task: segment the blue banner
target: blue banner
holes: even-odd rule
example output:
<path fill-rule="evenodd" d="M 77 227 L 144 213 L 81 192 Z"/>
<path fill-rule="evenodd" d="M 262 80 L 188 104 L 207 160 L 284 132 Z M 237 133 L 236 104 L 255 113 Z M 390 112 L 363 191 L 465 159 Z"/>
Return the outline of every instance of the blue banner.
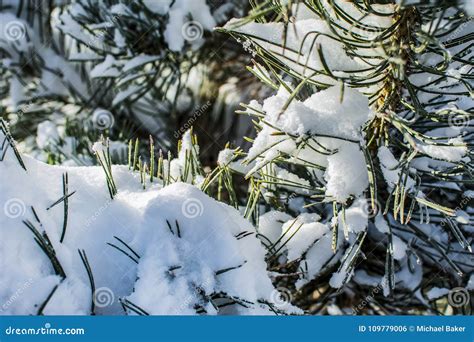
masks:
<path fill-rule="evenodd" d="M 264 317 L 180 317 L 156 316 L 142 317 L 70 316 L 0 316 L 0 341 L 57 341 L 61 340 L 80 341 L 156 341 L 160 342 L 177 341 L 197 341 L 280 342 L 318 341 L 325 342 L 354 342 L 358 341 L 369 342 L 409 341 L 450 342 L 474 342 L 474 318 L 470 316 L 452 316 L 446 317 L 432 316 L 342 316 Z"/>

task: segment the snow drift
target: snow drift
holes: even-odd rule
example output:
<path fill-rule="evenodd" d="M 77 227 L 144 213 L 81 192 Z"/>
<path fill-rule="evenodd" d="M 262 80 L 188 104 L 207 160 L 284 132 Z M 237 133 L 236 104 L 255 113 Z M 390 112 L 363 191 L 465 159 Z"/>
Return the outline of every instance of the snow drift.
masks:
<path fill-rule="evenodd" d="M 2 314 L 165 314 L 267 314 L 297 310 L 281 301 L 268 276 L 264 259 L 265 251 L 256 237 L 254 227 L 233 208 L 210 198 L 192 185 L 177 183 L 164 187 L 156 183 L 144 191 L 137 176 L 131 173 L 126 166 L 114 166 L 112 170 L 119 192 L 112 201 L 108 195 L 104 171 L 99 167 L 57 167 L 44 164 L 26 156 L 22 156 L 27 171 L 21 167 L 4 135 L 0 139 L 8 150 L 0 167 L 1 179 L 0 204 L 3 209 L 0 215 L 0 256 L 2 273 L 0 290 L 1 310 Z M 65 190 L 62 179 L 68 182 Z"/>

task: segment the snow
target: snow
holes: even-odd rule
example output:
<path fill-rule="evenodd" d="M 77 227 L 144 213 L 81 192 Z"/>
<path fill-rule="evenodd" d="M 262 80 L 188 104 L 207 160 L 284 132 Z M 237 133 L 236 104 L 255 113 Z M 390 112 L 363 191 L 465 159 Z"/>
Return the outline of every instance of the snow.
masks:
<path fill-rule="evenodd" d="M 392 238 L 393 248 L 393 256 L 395 260 L 402 260 L 406 255 L 407 246 L 406 244 L 402 239 L 395 235 L 394 234 Z"/>
<path fill-rule="evenodd" d="M 474 198 L 474 190 L 468 190 L 464 192 L 464 195 L 465 197 Z"/>
<path fill-rule="evenodd" d="M 259 234 L 263 236 L 262 242 L 266 243 L 270 242 L 271 244 L 275 244 L 281 235 L 282 231 L 283 224 L 293 218 L 288 214 L 280 211 L 272 210 L 260 216 L 258 222 L 259 222 L 257 231 L 258 230 Z"/>
<path fill-rule="evenodd" d="M 101 50 L 102 46 L 100 38 L 88 32 L 83 30 L 79 23 L 75 20 L 71 14 L 78 15 L 81 11 L 85 15 L 87 15 L 81 5 L 76 3 L 70 6 L 67 12 L 62 13 L 60 17 L 61 23 L 57 27 L 63 32 L 88 45 L 92 49 L 97 50 Z"/>
<path fill-rule="evenodd" d="M 359 198 L 355 201 L 349 208 L 345 210 L 344 214 L 338 215 L 339 225 L 341 227 L 346 227 L 348 231 L 354 233 L 358 233 L 366 230 L 368 223 L 368 217 L 369 203 L 364 199 Z"/>
<path fill-rule="evenodd" d="M 125 63 L 123 67 L 122 71 L 125 72 L 132 70 L 136 68 L 152 62 L 160 59 L 160 57 L 158 56 L 139 55 L 135 57 L 134 57 Z"/>
<path fill-rule="evenodd" d="M 112 55 L 107 55 L 104 61 L 98 64 L 91 70 L 90 75 L 92 78 L 111 77 L 116 77 L 120 75 L 120 71 L 117 67 L 117 63 L 115 59 Z"/>
<path fill-rule="evenodd" d="M 380 285 L 381 285 L 382 280 L 380 277 L 376 276 L 370 275 L 364 270 L 357 270 L 354 274 L 353 280 L 358 284 L 372 287 L 376 287 Z"/>
<path fill-rule="evenodd" d="M 183 49 L 186 42 L 192 43 L 194 45 L 202 43 L 202 37 L 204 33 L 204 30 L 211 30 L 216 24 L 216 23 L 205 0 L 176 0 L 167 12 L 169 16 L 169 20 L 164 31 L 164 36 L 170 50 L 175 51 L 180 51 Z M 192 18 L 191 22 L 186 18 Z"/>
<path fill-rule="evenodd" d="M 462 0 L 464 1 L 460 1 L 463 6 L 463 7 L 466 12 L 468 16 L 473 17 L 474 15 L 474 6 L 472 2 L 473 1 L 467 0 Z"/>
<path fill-rule="evenodd" d="M 474 290 L 474 273 L 472 275 L 471 273 L 467 286 L 465 287 L 469 290 Z"/>
<path fill-rule="evenodd" d="M 286 170 L 275 167 L 277 171 L 276 177 L 281 181 L 281 188 L 283 188 L 296 193 L 300 193 L 307 194 L 308 192 L 307 188 L 311 188 L 311 185 L 309 181 L 300 177 Z M 269 161 L 273 160 L 269 158 Z M 300 187 L 305 187 L 303 189 Z"/>
<path fill-rule="evenodd" d="M 327 267 L 334 266 L 341 256 L 340 250 L 334 253 L 331 246 L 332 244 L 332 232 L 328 232 L 309 249 L 306 255 L 306 260 L 301 263 L 307 270 L 306 276 L 296 282 L 296 286 L 298 289 L 302 287 L 310 281 L 315 278 Z M 338 243 L 342 243 L 342 234 L 338 234 Z"/>
<path fill-rule="evenodd" d="M 0 47 L 6 54 L 5 63 L 11 67 L 25 63 L 25 58 L 31 59 L 32 65 L 36 68 L 36 59 L 48 62 L 49 69 L 39 68 L 40 73 L 38 81 L 42 86 L 29 96 L 52 94 L 61 96 L 67 94 L 70 87 L 77 94 L 84 95 L 88 94 L 87 88 L 81 78 L 72 65 L 68 64 L 65 59 L 50 48 L 41 41 L 38 34 L 30 27 L 26 21 L 17 17 L 11 13 L 0 13 Z M 20 89 L 16 89 L 19 84 L 14 81 L 13 86 L 12 105 L 16 106 L 18 101 L 23 99 L 23 92 L 26 88 Z M 33 51 L 37 54 L 36 58 L 29 57 Z M 14 71 L 15 74 L 20 71 Z"/>
<path fill-rule="evenodd" d="M 356 138 L 360 136 L 359 130 L 362 125 L 374 116 L 368 105 L 368 99 L 363 95 L 354 89 L 348 88 L 344 90 L 342 101 L 341 100 L 341 88 L 336 86 L 323 91 L 317 92 L 303 102 L 297 101 L 293 101 L 282 115 L 281 111 L 283 106 L 289 98 L 289 95 L 284 88 L 281 88 L 277 95 L 264 101 L 263 110 L 267 113 L 266 118 L 270 123 L 275 123 L 282 131 L 293 134 L 302 135 L 307 133 L 333 135 L 348 138 Z"/>
<path fill-rule="evenodd" d="M 14 76 L 11 78 L 10 87 L 10 98 L 11 104 L 14 109 L 18 108 L 20 103 L 25 100 L 24 91 L 23 86 L 18 77 Z"/>
<path fill-rule="evenodd" d="M 345 70 L 349 69 L 354 70 L 362 69 L 362 64 L 348 57 L 345 53 L 342 44 L 331 38 L 332 33 L 323 20 L 317 19 L 314 17 L 310 19 L 298 20 L 293 24 L 289 26 L 286 32 L 285 49 L 281 45 L 284 35 L 284 23 L 258 23 L 252 22 L 241 25 L 238 20 L 231 20 L 225 26 L 225 28 L 234 32 L 246 35 L 253 38 L 254 43 L 265 49 L 288 66 L 305 77 L 310 77 L 315 80 L 332 84 L 333 82 L 328 77 L 322 76 L 315 76 L 315 70 L 323 70 L 323 65 L 319 57 L 315 47 L 315 42 L 323 46 L 323 52 L 326 60 L 331 70 Z M 315 32 L 321 32 L 327 35 L 316 35 Z"/>
<path fill-rule="evenodd" d="M 389 149 L 384 146 L 380 146 L 378 152 L 378 157 L 381 163 L 381 167 L 383 175 L 390 189 L 393 189 L 395 185 L 399 182 L 400 178 L 401 170 L 398 166 L 399 162 L 397 161 L 395 157 Z M 415 182 L 412 178 L 408 176 L 407 180 L 405 185 L 407 189 L 413 189 Z"/>
<path fill-rule="evenodd" d="M 370 57 L 384 55 L 383 48 L 369 44 L 394 23 L 391 15 L 394 11 L 394 5 L 374 5 L 378 11 L 389 14 L 385 16 L 363 13 L 353 3 L 340 1 L 336 4 L 357 22 L 371 28 L 367 29 L 350 24 L 345 20 L 341 20 L 338 13 L 325 3 L 320 4 L 327 10 L 326 15 L 337 21 L 340 26 L 340 31 L 329 27 L 324 19 L 318 16 L 315 11 L 310 9 L 308 4 L 301 2 L 293 5 L 293 19 L 286 25 L 282 22 L 250 22 L 246 20 L 231 19 L 224 28 L 242 37 L 244 49 L 252 51 L 257 47 L 261 48 L 292 70 L 292 74 L 298 75 L 302 80 L 306 79 L 325 86 L 337 84 L 336 77 L 349 78 L 348 70 L 353 74 L 360 73 L 361 75 L 365 73 L 364 69 L 378 64 L 382 61 Z M 365 45 L 359 44 L 361 52 L 366 58 L 354 58 L 348 54 L 343 44 L 335 37 L 339 35 L 351 40 L 362 36 L 369 42 Z M 321 55 L 325 56 L 324 60 L 332 75 L 327 75 Z"/>
<path fill-rule="evenodd" d="M 54 144 L 59 142 L 59 133 L 55 124 L 48 120 L 40 123 L 37 128 L 37 133 L 36 142 L 40 148 L 46 148 L 50 144 Z"/>
<path fill-rule="evenodd" d="M 124 311 L 117 300 L 128 301 L 151 314 L 266 314 L 271 314 L 270 304 L 290 313 L 302 313 L 289 304 L 281 307 L 267 270 L 265 258 L 277 250 L 279 263 L 295 262 L 299 276 L 295 285 L 298 290 L 323 274 L 325 284 L 340 290 L 349 279 L 362 286 L 381 286 L 388 296 L 387 277 L 383 269 L 353 269 L 350 260 L 370 257 L 356 255 L 357 238 L 367 233 L 369 243 L 380 243 L 381 254 L 391 238 L 397 288 L 406 288 L 418 298 L 436 299 L 450 291 L 445 288 L 421 288 L 425 263 L 449 269 L 445 259 L 451 259 L 470 277 L 466 289 L 473 289 L 472 255 L 461 250 L 439 213 L 420 202 L 415 205 L 411 224 L 440 249 L 432 248 L 393 216 L 390 204 L 382 214 L 388 194 L 402 183 L 408 193 L 407 202 L 393 202 L 405 211 L 413 196 L 456 208 L 453 218 L 471 245 L 472 208 L 466 203 L 473 193 L 463 184 L 472 162 L 472 120 L 462 112 L 472 109 L 473 99 L 466 94 L 467 83 L 461 82 L 473 68 L 453 58 L 445 70 L 440 67 L 443 58 L 432 53 L 421 54 L 418 62 L 445 72 L 448 78 L 413 72 L 408 77 L 428 115 L 423 117 L 409 109 L 401 112 L 390 104 L 386 113 L 376 113 L 387 129 L 367 152 L 373 156 L 378 212 L 370 212 L 368 164 L 363 152 L 368 140 L 366 128 L 376 115 L 369 103 L 382 84 L 370 75 L 379 68 L 392 72 L 404 62 L 374 43 L 378 33 L 395 23 L 394 5 L 372 5 L 388 16 L 364 15 L 352 2 L 337 0 L 337 6 L 362 26 L 354 27 L 339 18 L 340 26 L 332 28 L 303 2 L 294 5 L 287 27 L 282 22 L 232 20 L 224 27 L 237 35 L 245 50 L 255 57 L 261 48 L 290 70 L 277 90 L 277 76 L 256 62 L 251 71 L 272 89 L 249 92 L 261 101 L 247 99 L 246 113 L 256 116 L 257 135 L 245 159 L 235 161 L 240 150 L 227 148 L 220 152 L 216 164 L 247 176 L 262 186 L 256 212 L 256 228 L 237 211 L 199 191 L 205 176 L 191 172 L 184 178 L 190 159 L 197 162 L 199 150 L 190 131 L 184 133 L 177 158 L 163 162 L 164 175 L 173 183 L 165 187 L 159 179 L 142 187 L 139 175 L 122 166 L 114 166 L 111 172 L 120 191 L 112 201 L 108 195 L 106 175 L 101 167 L 74 168 L 72 159 L 60 160 L 61 167 L 48 166 L 23 155 L 28 171 L 22 172 L 10 150 L 0 168 L 7 181 L 1 184 L 0 202 L 4 215 L 0 217 L 0 266 L 5 275 L 0 286 L 1 314 L 36 314 L 40 304 L 55 290 L 44 314 L 91 314 L 90 303 L 95 298 L 96 314 L 136 314 L 131 305 Z M 115 106 L 132 105 L 145 88 L 139 82 L 170 49 L 178 60 L 204 45 L 204 38 L 233 6 L 201 0 L 143 0 L 143 4 L 160 19 L 159 38 L 164 54 L 148 55 L 126 50 L 125 38 L 111 22 L 94 22 L 85 31 L 76 18 L 88 16 L 79 2 L 56 14 L 61 19 L 60 30 L 87 45 L 82 52 L 72 46 L 70 60 L 91 62 L 84 70 L 71 65 L 38 39 L 37 28 L 11 14 L 0 14 L 0 49 L 6 52 L 3 65 L 8 68 L 9 94 L 4 103 L 25 115 L 30 90 L 22 84 L 16 68 L 33 50 L 48 67 L 40 65 L 32 84 L 40 85 L 33 95 L 75 100 L 37 126 L 36 143 L 40 149 L 60 148 L 64 155 L 73 155 L 81 137 L 66 136 L 63 122 L 79 112 L 72 103 L 90 97 L 85 74 L 93 78 L 119 78 L 118 88 L 103 100 Z M 40 249 L 22 220 L 31 221 L 50 241 L 67 277 L 63 278 Z M 224 107 L 241 102 L 239 77 L 219 86 L 217 103 L 212 114 L 217 117 Z M 191 94 L 200 92 L 207 67 L 198 65 L 180 79 Z M 178 82 L 173 82 L 164 99 L 175 101 L 177 112 L 190 111 L 194 99 L 188 94 L 178 94 Z M 166 120 L 132 110 L 130 120 L 137 119 L 152 133 L 161 131 Z M 108 147 L 112 155 L 126 155 L 127 145 L 118 141 L 95 142 L 90 149 L 101 157 Z M 115 117 L 106 109 L 96 108 L 92 113 L 93 128 L 111 128 Z M 150 13 L 136 12 L 125 2 L 108 8 L 112 14 L 139 20 Z M 77 249 L 86 251 L 98 290 L 93 294 Z M 472 29 L 463 23 L 439 42 L 442 49 Z M 63 216 L 64 202 L 49 208 L 62 195 L 65 172 L 69 178 L 68 217 Z M 336 34 L 351 40 L 356 36 L 363 38 L 353 51 L 336 40 Z M 105 50 L 103 33 L 93 33 L 111 27 L 115 46 Z M 442 18 L 438 23 L 420 23 L 425 32 L 442 25 L 449 30 L 450 21 Z M 327 3 L 321 2 L 320 11 L 333 20 L 340 15 Z M 400 93 L 405 101 L 413 102 L 415 93 L 407 92 L 400 77 Z M 472 57 L 468 49 L 445 51 L 450 56 Z M 328 314 L 343 313 L 337 305 L 328 303 Z M 106 243 L 120 245 L 130 256 L 125 255 Z M 370 86 L 348 86 L 359 80 L 365 80 Z M 473 9 L 466 1 L 460 5 L 470 15 Z M 68 223 L 64 241 L 60 241 L 63 224 Z M 36 139 L 31 136 L 22 143 L 26 147 Z M 164 104 L 158 104 L 158 111 L 169 112 Z M 332 217 L 333 204 L 340 212 Z M 366 25 L 376 28 L 376 32 L 362 28 Z M 408 244 L 416 248 L 407 254 Z M 304 88 L 295 88 L 302 79 Z M 431 99 L 436 105 L 424 105 Z M 346 288 L 350 297 L 354 288 Z M 167 70 L 158 78 L 169 76 Z M 144 102 L 154 100 L 145 95 Z"/>
<path fill-rule="evenodd" d="M 135 85 L 130 85 L 129 87 L 124 90 L 119 91 L 115 96 L 112 102 L 112 106 L 116 106 L 127 99 L 128 98 L 137 93 L 138 93 L 141 88 Z"/>
<path fill-rule="evenodd" d="M 293 99 L 289 105 L 285 108 L 290 95 L 284 87 L 280 88 L 277 94 L 265 100 L 261 109 L 265 114 L 264 127 L 257 137 L 248 153 L 247 160 L 253 160 L 261 155 L 262 159 L 248 174 L 254 173 L 265 163 L 272 161 L 281 152 L 328 167 L 323 177 L 327 183 L 325 194 L 343 203 L 352 195 L 359 196 L 368 186 L 367 169 L 364 156 L 358 145 L 358 141 L 362 138 L 361 127 L 374 116 L 368 105 L 368 98 L 357 91 L 349 88 L 345 89 L 341 101 L 342 89 L 336 86 L 316 93 L 303 102 Z M 278 131 L 285 132 L 292 136 L 303 137 L 309 135 L 321 138 L 315 138 L 322 145 L 334 152 L 328 156 L 314 152 L 314 148 L 307 147 L 297 150 L 295 142 L 282 135 L 274 135 Z M 291 177 L 296 183 L 308 186 L 307 181 Z M 285 179 L 290 175 L 282 174 Z M 347 172 L 350 168 L 351 173 Z"/>
<path fill-rule="evenodd" d="M 306 213 L 300 215 L 294 220 L 289 221 L 284 224 L 282 229 L 283 237 L 282 242 L 289 240 L 286 244 L 286 248 L 288 251 L 288 260 L 294 260 L 298 258 L 315 242 L 320 239 L 323 235 L 329 231 L 329 227 L 322 223 L 318 222 L 320 219 L 320 215 Z"/>
<path fill-rule="evenodd" d="M 428 300 L 432 300 L 437 299 L 446 295 L 449 293 L 449 289 L 436 287 L 432 287 L 426 294 L 426 296 Z"/>
<path fill-rule="evenodd" d="M 264 261 L 264 251 L 254 234 L 239 240 L 235 238 L 241 232 L 255 232 L 251 224 L 242 219 L 236 211 L 227 205 L 211 200 L 196 188 L 179 184 L 162 189 L 150 204 L 144 208 L 144 220 L 157 224 L 142 227 L 133 244 L 140 250 L 144 251 L 138 267 L 138 279 L 134 286 L 134 292 L 128 298 L 151 314 L 193 314 L 196 303 L 200 304 L 211 313 L 215 313 L 215 309 L 203 297 L 216 293 L 224 292 L 231 296 L 242 298 L 254 302 L 261 300 L 270 300 L 269 293 L 274 290 L 266 272 L 266 265 Z M 187 205 L 197 205 L 198 209 L 179 218 L 180 233 L 170 231 L 164 219 L 169 219 L 174 229 L 176 213 L 187 212 L 183 205 L 183 198 L 188 199 Z M 256 305 L 249 308 L 235 308 L 230 312 L 236 314 L 261 314 L 268 313 L 268 309 Z M 190 298 L 177 306 L 176 298 Z M 234 270 L 220 274 L 217 272 L 234 267 L 240 267 Z M 174 265 L 180 269 L 169 271 Z M 198 293 L 198 286 L 204 293 Z"/>
<path fill-rule="evenodd" d="M 395 280 L 401 288 L 405 288 L 412 291 L 416 289 L 420 284 L 423 277 L 423 271 L 421 259 L 417 259 L 413 256 L 407 256 L 400 261 L 401 268 L 395 275 Z M 409 263 L 408 258 L 411 258 L 411 266 L 410 268 Z"/>
<path fill-rule="evenodd" d="M 456 212 L 456 216 L 455 218 L 458 223 L 463 224 L 469 224 L 470 220 L 470 215 L 466 212 L 462 210 L 457 210 Z"/>
<path fill-rule="evenodd" d="M 161 15 L 162 15 L 166 14 L 169 9 L 169 7 L 173 1 L 174 0 L 163 0 L 159 1 L 153 0 L 143 0 L 143 3 L 147 6 L 149 10 L 157 13 Z"/>
<path fill-rule="evenodd" d="M 235 150 L 227 148 L 219 152 L 218 157 L 217 164 L 223 167 L 228 165 L 233 161 L 234 157 Z"/>
<path fill-rule="evenodd" d="M 106 150 L 106 146 L 102 143 L 104 142 L 97 141 L 99 142 L 96 142 L 92 145 L 91 150 L 96 153 L 104 152 Z"/>
<path fill-rule="evenodd" d="M 382 214 L 379 213 L 375 218 L 375 226 L 380 233 L 384 233 L 388 234 L 390 230 L 390 228 L 387 222 L 382 215 Z"/>
<path fill-rule="evenodd" d="M 70 56 L 69 54 L 69 59 L 72 61 L 99 61 L 103 58 L 101 56 L 95 53 L 91 52 L 71 52 Z"/>
<path fill-rule="evenodd" d="M 451 146 L 438 146 L 430 144 L 418 144 L 418 148 L 424 153 L 433 158 L 438 159 L 445 160 L 451 162 L 457 162 L 461 161 L 463 157 L 467 154 L 468 150 L 466 145 L 461 138 L 453 138 L 448 140 L 447 144 L 453 145 Z"/>
<path fill-rule="evenodd" d="M 176 183 L 163 188 L 157 181 L 143 191 L 138 174 L 132 174 L 126 166 L 113 166 L 112 172 L 119 191 L 112 201 L 109 196 L 101 167 L 60 167 L 50 166 L 23 155 L 27 171 L 22 171 L 10 148 L 0 166 L 0 171 L 8 182 L 3 182 L 0 194 L 0 203 L 4 210 L 0 218 L 0 229 L 2 236 L 0 243 L 1 265 L 3 274 L 0 298 L 1 303 L 12 302 L 9 306 L 2 309 L 2 314 L 34 314 L 54 287 L 58 287 L 44 310 L 44 314 L 89 314 L 92 297 L 88 277 L 77 250 L 85 250 L 95 279 L 96 314 L 124 314 L 118 303 L 118 298 L 126 298 L 151 314 L 194 314 L 194 305 L 200 305 L 210 314 L 222 313 L 245 314 L 272 314 L 266 302 L 271 304 L 274 288 L 267 273 L 264 258 L 265 250 L 256 236 L 255 228 L 234 209 L 210 198 L 192 185 Z M 50 261 L 38 246 L 22 220 L 31 221 L 40 232 L 44 231 L 50 240 L 65 274 L 65 279 L 55 274 Z M 63 202 L 47 210 L 63 194 L 61 178 L 64 173 L 68 174 L 70 198 L 67 225 L 64 241 L 60 242 L 63 224 Z M 221 292 L 250 302 L 246 306 L 232 305 L 218 312 L 207 298 Z M 140 256 L 138 264 L 106 243 L 118 244 L 115 236 L 121 239 Z M 284 309 L 293 312 L 301 312 L 289 305 Z M 251 233 L 240 239 L 235 236 L 244 232 Z M 41 224 L 37 221 L 31 209 L 32 204 Z M 15 297 L 15 293 L 20 287 L 23 294 Z M 216 306 L 225 299 L 215 299 Z M 171 224 L 173 234 L 169 229 L 167 221 Z M 98 293 L 99 288 L 107 293 Z M 187 210 L 193 204 L 195 209 Z"/>
<path fill-rule="evenodd" d="M 266 243 L 270 242 L 274 248 L 270 250 L 277 250 L 285 256 L 285 260 L 292 261 L 300 259 L 299 267 L 305 270 L 305 275 L 296 281 L 296 287 L 299 289 L 316 277 L 327 267 L 334 266 L 342 254 L 339 250 L 335 253 L 332 249 L 332 231 L 328 223 L 319 222 L 321 218 L 318 214 L 312 213 L 304 213 L 294 218 L 285 213 L 277 211 L 270 211 L 260 216 L 258 231 L 264 237 L 261 237 L 262 241 Z M 352 229 L 357 232 L 364 224 L 361 220 L 354 217 L 353 213 L 349 212 L 348 224 L 351 228 L 351 238 L 352 236 Z M 338 245 L 343 242 L 342 225 L 338 237 Z M 340 276 L 344 277 L 344 272 L 340 272 Z M 367 223 L 367 218 L 365 218 L 365 226 Z"/>
<path fill-rule="evenodd" d="M 358 145 L 345 143 L 341 145 L 338 152 L 328 157 L 328 165 L 325 173 L 326 187 L 326 196 L 333 198 L 339 202 L 344 203 L 350 195 L 359 196 L 368 186 L 368 173 L 364 156 Z"/>
<path fill-rule="evenodd" d="M 333 273 L 329 281 L 329 285 L 334 288 L 340 288 L 346 283 L 348 279 L 352 278 L 352 277 L 354 273 L 354 269 L 350 269 L 348 260 L 349 260 L 355 255 L 349 251 L 347 251 L 343 258 L 348 258 L 345 260 L 347 261 L 342 263 L 341 267 L 338 271 Z"/>
<path fill-rule="evenodd" d="M 181 142 L 181 148 L 178 154 L 178 158 L 171 161 L 170 168 L 170 173 L 173 178 L 177 180 L 182 180 L 187 183 L 191 183 L 193 178 L 193 174 L 192 170 L 187 172 L 187 178 L 183 179 L 183 176 L 185 176 L 186 168 L 191 169 L 191 160 L 198 160 L 199 150 L 199 146 L 192 143 L 192 134 L 190 129 L 183 134 Z"/>

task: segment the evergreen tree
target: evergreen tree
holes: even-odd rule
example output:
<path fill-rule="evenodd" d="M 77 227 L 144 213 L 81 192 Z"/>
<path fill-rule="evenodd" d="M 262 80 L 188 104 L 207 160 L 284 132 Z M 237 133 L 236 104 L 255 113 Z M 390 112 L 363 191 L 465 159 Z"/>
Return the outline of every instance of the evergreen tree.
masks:
<path fill-rule="evenodd" d="M 106 1 L 42 2 L 38 4 L 22 0 L 16 2 L 2 2 L 2 33 L 0 44 L 2 79 L 2 117 L 9 120 L 12 132 L 19 142 L 25 141 L 24 147 L 39 158 L 45 159 L 44 150 L 50 163 L 73 162 L 80 165 L 93 163 L 95 159 L 89 147 L 104 133 L 111 138 L 115 162 L 126 163 L 126 141 L 137 136 L 145 143 L 150 133 L 164 150 L 175 150 L 178 139 L 193 125 L 206 145 L 214 145 L 205 150 L 204 157 L 211 162 L 223 143 L 229 140 L 239 140 L 248 124 L 238 125 L 232 113 L 238 104 L 237 94 L 245 95 L 246 90 L 233 78 L 239 66 L 243 67 L 248 61 L 233 40 L 213 33 L 213 27 L 233 16 L 240 16 L 245 13 L 247 4 L 236 1 L 190 1 L 184 0 L 169 2 L 141 1 Z M 202 132 L 201 127 L 212 133 Z"/>
<path fill-rule="evenodd" d="M 473 191 L 473 9 L 468 1 L 435 1 L 252 0 L 96 1 L 56 1 L 0 1 L 0 166 L 10 182 L 1 191 L 3 238 L 0 248 L 10 260 L 31 257 L 19 266 L 7 262 L 7 281 L 19 283 L 34 278 L 37 288 L 7 309 L 8 313 L 82 313 L 110 313 L 111 307 L 96 307 L 96 281 L 113 289 L 121 300 L 111 306 L 121 314 L 202 314 L 297 313 L 372 314 L 470 313 L 469 297 L 459 305 L 453 298 L 458 288 L 472 289 L 474 278 L 472 203 Z M 125 261 L 103 253 L 105 246 L 123 254 Z M 23 156 L 23 151 L 50 164 L 63 164 L 59 169 Z M 14 288 L 0 290 L 0 298 L 11 298 Z M 174 307 L 188 297 L 178 312 Z M 252 121 L 256 134 L 247 131 Z M 240 101 L 243 109 L 232 114 Z M 71 165 L 96 165 L 74 169 Z M 125 221 L 125 229 L 114 223 Z"/>
<path fill-rule="evenodd" d="M 325 311 L 329 304 L 335 304 L 346 313 L 415 313 L 421 311 L 438 312 L 436 288 L 451 289 L 466 283 L 473 270 L 472 187 L 473 104 L 472 71 L 473 65 L 472 22 L 469 17 L 470 8 L 448 1 L 418 3 L 319 1 L 264 1 L 255 6 L 246 18 L 230 20 L 221 30 L 230 33 L 258 58 L 251 72 L 276 92 L 273 96 L 263 99 L 259 98 L 244 106 L 244 113 L 254 117 L 257 135 L 242 161 L 247 167 L 243 174 L 251 181 L 246 215 L 253 218 L 268 249 L 267 257 L 273 271 L 280 272 L 283 285 L 297 290 L 305 308 L 315 312 Z M 307 303 L 306 298 L 313 292 L 317 294 L 316 303 Z"/>

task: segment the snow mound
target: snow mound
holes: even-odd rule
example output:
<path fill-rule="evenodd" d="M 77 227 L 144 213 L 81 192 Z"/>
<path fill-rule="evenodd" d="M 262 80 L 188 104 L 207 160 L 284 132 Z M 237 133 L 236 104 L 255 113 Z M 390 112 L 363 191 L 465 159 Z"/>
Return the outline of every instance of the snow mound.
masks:
<path fill-rule="evenodd" d="M 255 235 L 255 229 L 248 221 L 244 220 L 236 210 L 229 206 L 211 199 L 195 187 L 181 183 L 177 183 L 160 190 L 144 209 L 143 221 L 151 223 L 143 226 L 133 243 L 143 254 L 138 265 L 138 276 L 134 293 L 127 298 L 151 314 L 192 314 L 196 312 L 219 313 L 221 306 L 226 314 L 264 314 L 269 312 L 269 307 L 274 289 L 266 273 L 265 252 Z M 233 306 L 228 307 L 229 303 L 237 303 Z M 177 298 L 181 299 L 177 306 Z"/>
<path fill-rule="evenodd" d="M 0 265 L 2 272 L 0 291 L 1 314 L 135 314 L 267 314 L 299 311 L 288 304 L 278 304 L 278 293 L 267 274 L 263 248 L 256 236 L 254 227 L 234 209 L 209 197 L 192 185 L 176 183 L 163 188 L 158 182 L 143 190 L 138 175 L 132 173 L 124 166 L 113 166 L 112 171 L 119 192 L 112 201 L 109 196 L 104 173 L 100 167 L 57 167 L 44 164 L 26 156 L 22 156 L 26 171 L 21 168 L 10 146 L 0 166 L 1 182 L 0 203 L 3 209 L 0 213 Z M 62 179 L 68 180 L 65 191 Z M 4 141 L 4 136 L 0 131 L 0 141 Z M 39 245 L 46 246 L 47 254 Z M 35 239 L 34 230 L 39 233 Z"/>

